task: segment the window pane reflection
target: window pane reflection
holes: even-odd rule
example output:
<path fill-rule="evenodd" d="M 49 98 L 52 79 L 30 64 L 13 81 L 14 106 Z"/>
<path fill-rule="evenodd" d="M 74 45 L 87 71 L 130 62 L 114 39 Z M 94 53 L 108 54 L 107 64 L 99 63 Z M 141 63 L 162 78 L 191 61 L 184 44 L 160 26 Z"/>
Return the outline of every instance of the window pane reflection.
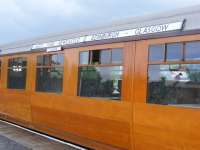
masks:
<path fill-rule="evenodd" d="M 165 45 L 163 44 L 161 45 L 154 45 L 150 46 L 149 51 L 149 61 L 164 61 L 165 53 Z"/>
<path fill-rule="evenodd" d="M 185 46 L 186 47 L 186 51 L 185 54 L 186 52 L 185 56 L 186 58 L 184 59 L 189 60 L 200 60 L 200 42 L 187 42 Z"/>
<path fill-rule="evenodd" d="M 101 58 L 100 58 L 101 60 L 101 64 L 107 64 L 111 63 L 111 51 L 109 50 L 101 50 Z"/>
<path fill-rule="evenodd" d="M 87 52 L 80 52 L 80 64 L 85 65 L 89 63 L 89 51 L 85 51 Z"/>
<path fill-rule="evenodd" d="M 8 60 L 8 67 L 18 66 L 25 67 L 27 66 L 27 63 L 26 58 L 20 57 L 16 58 L 12 58 Z"/>
<path fill-rule="evenodd" d="M 174 43 L 172 44 L 167 44 L 167 61 L 179 61 L 183 59 L 183 54 L 182 43 Z"/>
<path fill-rule="evenodd" d="M 54 54 L 52 55 L 48 55 L 38 56 L 37 59 L 37 66 L 46 66 L 59 65 L 63 65 L 64 63 L 64 55 L 62 54 Z"/>
<path fill-rule="evenodd" d="M 114 48 L 116 49 L 112 49 L 112 63 L 117 64 L 122 63 L 122 58 L 123 60 L 122 56 L 123 58 L 122 49 L 120 48 Z"/>
<path fill-rule="evenodd" d="M 26 85 L 26 73 L 27 59 L 24 57 L 19 57 L 15 58 L 10 58 L 8 61 L 8 66 L 7 83 L 7 88 L 10 89 L 25 89 Z"/>
<path fill-rule="evenodd" d="M 63 78 L 63 68 L 55 67 L 57 68 L 37 68 L 37 72 L 36 87 L 36 91 L 47 92 L 62 92 Z"/>
<path fill-rule="evenodd" d="M 20 69 L 8 69 L 8 77 L 7 84 L 7 88 L 12 89 L 25 89 L 26 85 L 26 69 L 22 68 Z"/>
<path fill-rule="evenodd" d="M 123 68 L 122 66 L 116 66 L 112 67 L 80 67 L 79 70 L 79 96 L 93 97 L 97 97 L 113 99 L 120 99 L 121 95 L 122 76 Z"/>
<path fill-rule="evenodd" d="M 175 105 L 186 106 L 200 106 L 200 64 L 175 64 L 173 65 L 149 65 L 148 78 L 148 102 L 150 103 Z"/>

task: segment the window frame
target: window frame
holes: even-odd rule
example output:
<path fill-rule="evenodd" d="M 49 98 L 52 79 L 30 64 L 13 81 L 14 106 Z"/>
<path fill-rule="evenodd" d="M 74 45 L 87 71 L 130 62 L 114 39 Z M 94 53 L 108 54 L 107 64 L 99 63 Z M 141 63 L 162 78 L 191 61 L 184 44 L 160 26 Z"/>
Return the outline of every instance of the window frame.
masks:
<path fill-rule="evenodd" d="M 84 98 L 92 100 L 97 100 L 101 99 L 99 100 L 114 101 L 119 101 L 119 102 L 123 101 L 123 93 L 124 89 L 123 91 L 124 77 L 124 69 L 125 71 L 124 67 L 125 67 L 124 63 L 125 51 L 125 47 L 121 46 L 112 46 L 114 47 L 110 46 L 112 47 L 95 48 L 89 48 L 87 49 L 81 48 L 78 53 L 78 62 L 77 64 L 78 68 L 77 83 L 76 92 L 76 96 L 80 98 Z M 79 90 L 79 71 L 80 67 L 112 67 L 114 66 L 121 66 L 123 67 L 122 80 L 121 91 L 121 95 L 119 99 L 117 100 L 107 98 L 99 97 L 92 97 L 80 96 L 79 93 L 80 93 Z M 110 63 L 108 64 L 93 64 L 92 61 L 92 55 L 91 51 L 95 51 L 97 50 L 101 51 L 102 50 L 107 50 L 111 51 L 110 59 Z M 122 51 L 122 62 L 120 63 L 112 63 L 112 49 L 121 49 Z M 83 52 L 89 52 L 89 57 L 88 64 L 81 64 L 80 61 L 80 53 Z M 101 59 L 100 57 L 99 59 Z M 101 55 L 100 56 L 101 58 Z"/>

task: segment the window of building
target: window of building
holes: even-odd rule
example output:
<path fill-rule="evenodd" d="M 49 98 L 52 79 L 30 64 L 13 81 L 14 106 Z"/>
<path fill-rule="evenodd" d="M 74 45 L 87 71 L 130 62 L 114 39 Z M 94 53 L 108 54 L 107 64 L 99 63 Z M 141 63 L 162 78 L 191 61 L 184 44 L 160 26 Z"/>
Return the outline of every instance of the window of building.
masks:
<path fill-rule="evenodd" d="M 37 57 L 37 61 L 36 76 L 36 91 L 41 92 L 53 92 L 58 93 L 62 92 L 63 84 L 63 71 L 64 59 L 64 55 L 62 54 L 49 54 L 47 55 L 42 55 Z"/>
<path fill-rule="evenodd" d="M 8 67 L 7 84 L 7 88 L 10 89 L 25 89 L 26 87 L 26 78 L 27 66 L 27 62 L 26 58 L 22 57 L 17 57 L 19 58 L 12 58 L 8 60 Z"/>
<path fill-rule="evenodd" d="M 107 50 L 101 50 L 89 51 L 91 57 L 91 61 L 88 61 L 88 64 L 86 65 L 79 64 L 79 84 L 78 95 L 81 96 L 86 97 L 101 98 L 105 98 L 109 99 L 118 100 L 121 98 L 121 92 L 122 80 L 123 68 L 122 64 L 117 63 L 119 64 L 112 63 L 112 53 L 115 52 L 112 48 Z M 122 63 L 122 59 L 121 61 L 119 56 L 118 61 Z M 99 63 L 93 63 L 95 62 L 94 61 Z M 81 54 L 80 52 L 80 56 L 81 58 Z M 95 54 L 95 59 L 94 57 Z"/>
<path fill-rule="evenodd" d="M 153 61 L 149 61 L 148 70 L 148 93 L 147 102 L 150 103 L 167 105 L 171 105 L 191 107 L 200 107 L 200 62 L 191 63 L 191 61 L 186 60 L 197 60 L 199 54 L 200 56 L 200 50 L 197 54 L 198 44 L 195 42 L 183 42 L 185 43 L 170 44 L 166 44 L 166 53 L 165 58 L 168 58 L 162 63 L 158 63 Z M 171 62 L 175 59 L 175 63 Z M 183 54 L 185 49 L 185 55 Z M 169 53 L 168 51 L 174 51 Z M 192 43 L 195 44 L 196 45 L 192 45 Z M 196 56 L 192 55 L 195 54 Z M 151 53 L 148 54 L 151 55 Z M 200 44 L 199 47 L 200 49 Z"/>

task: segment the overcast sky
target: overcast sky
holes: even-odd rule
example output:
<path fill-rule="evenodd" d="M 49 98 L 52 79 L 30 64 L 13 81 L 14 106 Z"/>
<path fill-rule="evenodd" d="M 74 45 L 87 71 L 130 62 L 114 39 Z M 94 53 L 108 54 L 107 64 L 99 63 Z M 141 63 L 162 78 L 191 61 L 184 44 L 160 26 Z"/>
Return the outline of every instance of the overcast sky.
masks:
<path fill-rule="evenodd" d="M 0 0 L 0 44 L 36 37 L 50 33 L 61 32 L 67 30 L 74 29 L 78 28 L 91 27 L 97 24 L 108 23 L 113 20 L 117 20 L 128 17 L 142 15 L 155 12 L 177 8 L 200 4 L 200 0 Z"/>

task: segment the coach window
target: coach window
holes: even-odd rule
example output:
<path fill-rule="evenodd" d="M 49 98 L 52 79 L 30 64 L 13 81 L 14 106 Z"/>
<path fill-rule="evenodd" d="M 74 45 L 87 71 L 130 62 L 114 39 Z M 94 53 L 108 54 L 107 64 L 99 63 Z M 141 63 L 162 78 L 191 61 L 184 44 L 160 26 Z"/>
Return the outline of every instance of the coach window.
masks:
<path fill-rule="evenodd" d="M 7 88 L 10 89 L 25 89 L 26 87 L 26 80 L 27 64 L 27 59 L 23 57 L 19 57 L 17 58 L 12 58 L 8 60 L 8 67 L 7 84 Z"/>
<path fill-rule="evenodd" d="M 37 60 L 36 77 L 36 91 L 41 92 L 51 92 L 58 93 L 62 92 L 63 84 L 63 71 L 64 59 L 64 55 L 62 54 L 47 54 L 49 55 L 45 55 L 37 56 Z"/>
<path fill-rule="evenodd" d="M 199 107 L 200 105 L 200 56 L 200 46 L 199 42 L 186 42 L 174 44 L 170 46 L 166 46 L 166 50 L 167 52 L 169 48 L 175 51 L 170 53 L 166 52 L 165 58 L 166 61 L 162 63 L 158 63 L 153 61 L 149 61 L 148 70 L 148 97 L 147 102 L 150 103 L 168 105 L 172 105 L 188 107 Z M 167 58 L 172 58 L 169 62 Z M 196 61 L 190 61 L 194 59 Z M 176 60 L 174 62 L 171 60 Z"/>
<path fill-rule="evenodd" d="M 120 63 L 112 63 L 112 56 L 115 52 L 115 50 L 120 54 L 117 55 L 122 55 L 121 53 L 122 49 L 105 49 L 103 50 L 95 50 L 87 51 L 88 55 L 90 56 L 87 64 L 82 65 L 80 61 L 79 68 L 79 84 L 78 95 L 81 96 L 86 97 L 101 98 L 105 98 L 109 99 L 118 100 L 121 98 L 122 75 L 123 74 L 122 57 L 118 56 L 117 61 Z M 84 51 L 80 53 L 80 58 L 83 54 L 81 53 L 87 53 Z"/>

